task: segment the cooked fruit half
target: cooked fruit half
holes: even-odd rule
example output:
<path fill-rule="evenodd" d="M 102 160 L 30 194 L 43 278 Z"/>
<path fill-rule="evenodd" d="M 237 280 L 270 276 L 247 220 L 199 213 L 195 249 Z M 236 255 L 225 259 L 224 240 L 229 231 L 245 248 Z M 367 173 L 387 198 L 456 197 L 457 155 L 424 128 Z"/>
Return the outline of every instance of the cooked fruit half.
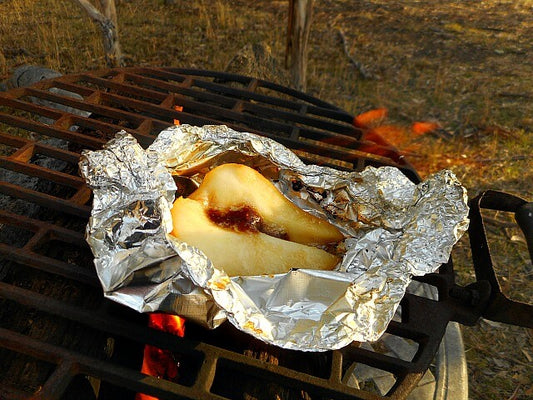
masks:
<path fill-rule="evenodd" d="M 175 201 L 172 209 L 173 227 L 172 234 L 187 243 L 200 249 L 213 263 L 217 267 L 222 269 L 230 276 L 245 276 L 284 273 L 293 268 L 307 268 L 327 270 L 332 270 L 341 259 L 321 249 L 273 237 L 259 231 L 256 226 L 259 216 L 250 207 L 234 208 L 224 212 L 207 208 L 197 201 L 180 197 Z"/>
<path fill-rule="evenodd" d="M 261 216 L 261 225 L 259 229 L 263 232 L 298 243 L 316 245 L 339 242 L 344 239 L 342 233 L 334 226 L 327 221 L 316 217 L 304 211 L 290 201 L 267 179 L 253 169 L 244 165 L 231 163 L 218 166 L 206 174 L 201 185 L 189 198 L 202 202 L 205 208 L 219 209 L 223 210 L 241 207 L 245 205 L 255 210 Z"/>

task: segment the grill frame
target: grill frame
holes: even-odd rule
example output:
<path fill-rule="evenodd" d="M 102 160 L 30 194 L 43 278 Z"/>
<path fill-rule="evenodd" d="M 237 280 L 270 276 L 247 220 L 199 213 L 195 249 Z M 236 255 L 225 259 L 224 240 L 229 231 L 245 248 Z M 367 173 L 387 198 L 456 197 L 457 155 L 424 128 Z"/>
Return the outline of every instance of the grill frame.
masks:
<path fill-rule="evenodd" d="M 305 161 L 346 169 L 360 170 L 366 166 L 392 165 L 401 169 L 411 180 L 418 182 L 419 178 L 414 169 L 397 150 L 371 131 L 355 128 L 352 115 L 332 105 L 300 92 L 258 79 L 225 73 L 175 68 L 126 68 L 64 76 L 40 82 L 31 87 L 13 89 L 0 95 L 0 143 L 16 148 L 12 154 L 0 157 L 0 167 L 70 187 L 74 192 L 67 199 L 4 182 L 0 186 L 0 193 L 34 203 L 59 213 L 86 220 L 90 213 L 90 191 L 74 169 L 69 172 L 54 171 L 31 162 L 37 153 L 75 165 L 80 148 L 98 149 L 121 128 L 133 135 L 143 147 L 149 145 L 157 133 L 177 120 L 194 125 L 225 124 L 236 130 L 244 130 L 270 137 L 292 149 Z M 329 378 L 322 378 L 284 367 L 271 365 L 235 352 L 189 338 L 178 338 L 109 314 L 107 301 L 102 301 L 102 309 L 91 311 L 51 299 L 30 290 L 0 282 L 0 297 L 47 314 L 55 315 L 115 337 L 121 337 L 192 356 L 200 365 L 194 384 L 187 386 L 144 376 L 139 372 L 82 354 L 0 327 L 0 345 L 4 348 L 49 361 L 58 365 L 37 394 L 42 398 L 59 399 L 75 376 L 86 375 L 163 398 L 222 399 L 210 391 L 218 366 L 225 364 L 243 372 L 317 395 L 339 399 L 378 399 L 382 397 L 365 390 L 351 388 L 341 381 L 347 360 L 361 363 L 393 373 L 397 380 L 386 398 L 402 399 L 407 397 L 432 362 L 449 321 L 457 318 L 462 304 L 448 294 L 455 283 L 452 262 L 442 266 L 439 272 L 416 279 L 437 288 L 439 301 L 407 293 L 402 302 L 402 321 L 391 321 L 387 333 L 418 342 L 418 351 L 412 360 L 408 361 L 363 349 L 356 344 L 329 353 Z M 33 250 L 50 238 L 79 246 L 86 246 L 81 232 L 0 209 L 0 222 L 23 226 L 34 234 L 20 249 L 0 242 L 0 255 L 13 262 L 33 269 L 60 276 L 98 290 L 98 283 L 94 272 L 37 253 Z M 5 131 L 7 126 L 70 142 L 69 150 L 28 138 L 13 136 Z M 0 392 L 24 398 L 25 394 L 4 385 Z M 39 118 L 53 119 L 50 124 L 39 122 Z M 181 112 L 174 110 L 175 105 L 185 107 Z M 76 93 L 76 98 L 61 91 Z M 72 109 L 58 109 L 58 104 Z"/>

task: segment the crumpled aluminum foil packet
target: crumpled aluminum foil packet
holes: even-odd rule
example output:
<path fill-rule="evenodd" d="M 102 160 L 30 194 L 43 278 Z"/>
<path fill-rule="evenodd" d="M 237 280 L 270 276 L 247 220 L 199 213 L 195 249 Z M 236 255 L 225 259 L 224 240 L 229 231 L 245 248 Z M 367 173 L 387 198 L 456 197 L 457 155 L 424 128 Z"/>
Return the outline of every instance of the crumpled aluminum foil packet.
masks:
<path fill-rule="evenodd" d="M 95 258 L 95 266 L 106 297 L 141 312 L 163 312 L 177 314 L 213 329 L 227 319 L 239 329 L 267 342 L 284 348 L 306 351 L 324 351 L 343 347 L 354 341 L 375 341 L 382 335 L 393 316 L 412 277 L 436 271 L 441 264 L 448 261 L 452 247 L 468 227 L 468 212 L 466 191 L 451 172 L 444 169 L 416 186 L 394 167 L 368 168 L 361 172 L 346 172 L 315 165 L 306 165 L 292 152 L 273 140 L 248 133 L 237 132 L 225 126 L 198 126 L 180 125 L 164 130 L 146 151 L 130 135 L 122 131 L 101 150 L 83 152 L 79 169 L 94 193 L 93 207 L 86 236 Z M 170 211 L 175 197 L 188 194 L 184 188 L 195 188 L 208 170 L 226 162 L 237 162 L 254 167 L 273 182 L 281 192 L 304 210 L 329 220 L 345 234 L 345 255 L 335 271 L 301 269 L 278 275 L 231 277 L 211 263 L 201 251 L 171 236 L 172 226 Z"/>

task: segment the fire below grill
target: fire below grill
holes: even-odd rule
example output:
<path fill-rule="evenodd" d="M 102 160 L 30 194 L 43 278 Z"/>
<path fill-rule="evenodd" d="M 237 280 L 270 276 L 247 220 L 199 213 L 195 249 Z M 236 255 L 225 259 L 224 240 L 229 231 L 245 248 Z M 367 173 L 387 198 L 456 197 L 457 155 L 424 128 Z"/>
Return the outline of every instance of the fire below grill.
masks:
<path fill-rule="evenodd" d="M 452 262 L 441 266 L 440 271 L 417 280 L 434 297 L 408 292 L 401 304 L 401 314 L 388 326 L 387 337 L 411 343 L 416 350 L 405 356 L 354 343 L 344 349 L 318 354 L 277 349 L 259 342 L 225 324 L 212 332 L 190 323 L 183 338 L 149 328 L 146 317 L 104 299 L 92 265 L 92 256 L 84 240 L 84 230 L 90 213 L 91 193 L 76 171 L 81 149 L 98 149 L 120 129 L 131 133 L 144 146 L 148 146 L 159 132 L 175 120 L 192 125 L 224 124 L 234 129 L 271 137 L 295 151 L 305 161 L 350 170 L 360 170 L 366 166 L 392 165 L 401 169 L 408 178 L 418 183 L 418 175 L 400 154 L 375 133 L 355 128 L 352 115 L 318 99 L 275 84 L 238 75 L 171 68 L 128 68 L 59 77 L 25 88 L 14 89 L 0 95 L 0 260 L 0 399 L 36 398 L 51 399 L 133 399 L 139 391 L 162 399 L 285 398 L 318 399 L 380 399 L 379 391 L 351 379 L 360 364 L 381 371 L 392 379 L 385 392 L 388 398 L 405 399 L 431 365 L 450 320 L 472 325 L 482 315 L 515 324 L 532 313 L 528 306 L 506 302 L 489 270 L 479 269 L 478 282 L 468 289 L 455 286 Z M 170 351 L 180 368 L 174 381 L 147 376 L 140 372 L 145 344 Z M 474 249 L 484 247 L 481 221 L 474 206 Z M 505 198 L 508 212 L 531 206 L 518 199 Z M 490 193 L 477 201 L 480 206 L 495 206 L 491 201 L 502 196 Z M 478 265 L 491 258 L 480 250 L 474 251 Z M 512 305 L 504 314 L 494 304 Z"/>

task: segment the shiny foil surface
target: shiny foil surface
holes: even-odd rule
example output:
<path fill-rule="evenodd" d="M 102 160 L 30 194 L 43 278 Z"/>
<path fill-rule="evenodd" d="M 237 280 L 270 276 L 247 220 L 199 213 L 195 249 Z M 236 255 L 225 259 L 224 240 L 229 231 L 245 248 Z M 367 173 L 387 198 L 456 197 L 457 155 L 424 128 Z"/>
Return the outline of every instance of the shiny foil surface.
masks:
<path fill-rule="evenodd" d="M 150 147 L 144 150 L 131 135 L 121 132 L 101 150 L 84 152 L 80 161 L 80 172 L 94 192 L 93 210 L 87 229 L 87 240 L 94 254 L 96 268 L 105 296 L 140 312 L 164 312 L 177 314 L 213 329 L 227 319 L 239 329 L 269 343 L 285 348 L 306 351 L 323 351 L 340 348 L 354 341 L 375 341 L 382 335 L 393 316 L 412 277 L 436 271 L 441 264 L 447 262 L 453 246 L 468 227 L 466 191 L 451 171 L 440 171 L 416 186 L 395 167 L 368 167 L 361 172 L 347 172 L 316 165 L 305 165 L 294 153 L 273 140 L 248 133 L 237 132 L 225 126 L 196 126 L 180 125 L 162 131 Z M 186 196 L 197 187 L 210 169 L 228 162 L 246 164 L 256 169 L 272 181 L 283 194 L 304 210 L 328 220 L 344 233 L 343 259 L 334 271 L 300 269 L 277 275 L 230 277 L 216 266 L 198 249 L 173 237 L 170 210 L 176 196 Z"/>

